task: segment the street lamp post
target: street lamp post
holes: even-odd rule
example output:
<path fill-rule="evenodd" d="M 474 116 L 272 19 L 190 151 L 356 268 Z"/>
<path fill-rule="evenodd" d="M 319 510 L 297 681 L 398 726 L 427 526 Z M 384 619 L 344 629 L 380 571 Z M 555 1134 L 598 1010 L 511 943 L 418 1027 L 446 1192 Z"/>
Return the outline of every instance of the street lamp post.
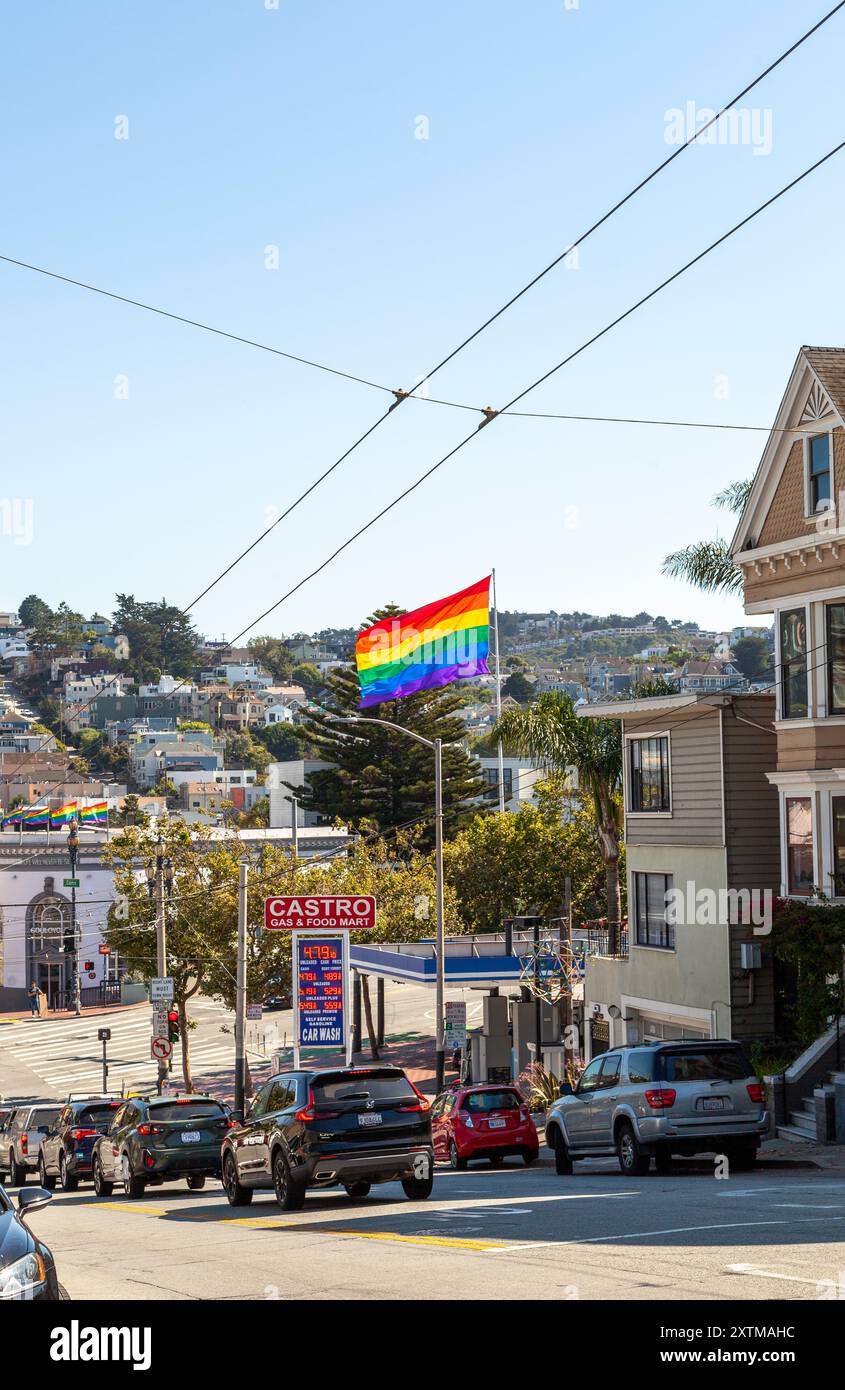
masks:
<path fill-rule="evenodd" d="M 168 899 L 172 898 L 173 880 L 173 865 L 169 856 L 165 856 L 161 837 L 159 834 L 156 844 L 154 861 L 147 862 L 146 870 L 149 894 L 156 902 L 157 973 L 160 978 L 166 977 L 167 971 L 165 894 L 166 889 Z M 165 1059 L 158 1059 L 158 1089 L 160 1093 L 169 1071 L 169 1062 Z"/>
<path fill-rule="evenodd" d="M 368 717 L 332 715 L 332 722 L 368 725 L 379 725 L 403 734 L 433 751 L 435 776 L 435 845 L 436 901 L 436 991 L 435 1006 L 436 1028 L 436 1088 L 438 1092 L 443 1089 L 445 1073 L 445 1038 L 444 1015 L 445 975 L 443 842 L 442 771 L 442 738 L 429 739 L 412 730 L 388 720 Z"/>
<path fill-rule="evenodd" d="M 71 958 L 72 980 L 71 990 L 73 1011 L 77 1016 L 82 1015 L 79 972 L 79 947 L 77 939 L 76 904 L 76 876 L 78 859 L 79 839 L 77 827 L 75 821 L 71 823 L 67 842 L 71 872 L 71 930 L 73 951 Z"/>

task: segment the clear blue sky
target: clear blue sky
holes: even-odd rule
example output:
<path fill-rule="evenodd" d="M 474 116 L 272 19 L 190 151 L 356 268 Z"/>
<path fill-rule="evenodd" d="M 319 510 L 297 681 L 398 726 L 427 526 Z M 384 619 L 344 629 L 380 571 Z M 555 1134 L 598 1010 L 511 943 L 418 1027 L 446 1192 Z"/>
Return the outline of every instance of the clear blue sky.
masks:
<path fill-rule="evenodd" d="M 389 384 L 406 388 L 667 153 L 665 113 L 688 102 L 718 107 L 832 5 L 832 0 L 642 0 L 525 0 L 428 0 L 423 6 L 368 0 L 167 0 L 143 5 L 45 0 L 6 13 L 0 86 L 3 252 Z M 382 395 L 0 264 L 0 418 L 5 496 L 33 499 L 33 544 L 19 547 L 0 534 L 0 609 L 34 590 L 50 602 L 110 611 L 116 590 L 185 604 L 385 407 Z M 355 623 L 387 599 L 416 607 L 497 568 L 501 607 L 660 613 L 720 626 L 740 619 L 739 603 L 707 598 L 659 575 L 665 551 L 725 527 L 708 502 L 721 486 L 754 470 L 764 435 L 518 420 L 498 422 L 258 630 L 289 631 Z M 528 399 L 526 409 L 770 424 L 800 343 L 843 344 L 843 155 Z M 692 148 L 582 249 L 578 270 L 558 269 L 432 383 L 431 393 L 480 405 L 502 403 L 843 137 L 841 99 L 845 10 L 743 103 L 771 111 L 772 153 L 745 146 Z M 200 631 L 232 636 L 466 432 L 471 415 L 411 401 L 194 611 Z M 265 246 L 279 245 L 279 270 L 264 269 Z M 113 138 L 118 116 L 129 117 L 129 140 Z M 114 399 L 114 379 L 128 378 L 129 400 Z M 429 118 L 429 139 L 414 138 L 417 117 Z"/>

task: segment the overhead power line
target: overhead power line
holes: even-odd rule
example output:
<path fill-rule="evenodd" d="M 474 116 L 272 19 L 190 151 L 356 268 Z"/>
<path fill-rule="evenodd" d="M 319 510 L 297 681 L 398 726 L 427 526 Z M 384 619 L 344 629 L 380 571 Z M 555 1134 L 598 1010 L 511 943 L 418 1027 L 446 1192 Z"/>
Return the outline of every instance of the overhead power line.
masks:
<path fill-rule="evenodd" d="M 514 294 L 427 372 L 408 390 L 394 390 L 365 378 L 268 345 L 247 337 L 30 263 L 7 255 L 0 255 L 0 261 L 48 277 L 213 334 L 391 394 L 395 397 L 391 406 L 363 433 L 187 605 L 186 612 L 197 604 L 333 473 L 381 426 L 395 408 L 409 398 L 453 360 L 573 252 L 581 246 L 720 120 L 723 116 L 792 55 L 845 6 L 845 0 L 838 2 L 718 110 L 713 117 L 692 133 Z M 459 405 L 453 402 L 436 402 L 440 404 Z"/>
<path fill-rule="evenodd" d="M 845 147 L 844 141 L 838 144 L 682 266 L 571 352 L 558 363 L 527 386 L 508 402 L 504 411 L 523 399 L 651 300 L 827 162 Z M 438 470 L 455 456 L 486 427 L 499 417 L 502 411 L 491 411 L 489 417 L 423 473 L 343 542 L 323 561 L 232 638 L 233 645 L 332 563 L 338 556 L 417 489 Z"/>

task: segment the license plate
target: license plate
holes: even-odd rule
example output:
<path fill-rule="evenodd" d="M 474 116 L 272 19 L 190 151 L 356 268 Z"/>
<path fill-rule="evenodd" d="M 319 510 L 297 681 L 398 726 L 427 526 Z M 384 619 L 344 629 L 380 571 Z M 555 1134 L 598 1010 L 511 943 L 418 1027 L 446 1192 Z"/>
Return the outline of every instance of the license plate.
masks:
<path fill-rule="evenodd" d="M 705 1111 L 722 1111 L 724 1108 L 724 1100 L 721 1098 L 706 1098 L 701 1101 L 701 1108 Z"/>
<path fill-rule="evenodd" d="M 181 1135 L 181 1141 L 184 1143 L 199 1143 L 201 1140 L 201 1135 L 199 1131 L 184 1131 Z"/>
<path fill-rule="evenodd" d="M 493 1119 L 489 1120 L 489 1127 L 492 1129 L 498 1129 L 506 1127 L 506 1119 L 499 1119 Z"/>
<path fill-rule="evenodd" d="M 358 1115 L 358 1122 L 359 1126 L 366 1127 L 376 1126 L 382 1124 L 382 1115 L 377 1112 L 373 1113 L 363 1113 Z"/>

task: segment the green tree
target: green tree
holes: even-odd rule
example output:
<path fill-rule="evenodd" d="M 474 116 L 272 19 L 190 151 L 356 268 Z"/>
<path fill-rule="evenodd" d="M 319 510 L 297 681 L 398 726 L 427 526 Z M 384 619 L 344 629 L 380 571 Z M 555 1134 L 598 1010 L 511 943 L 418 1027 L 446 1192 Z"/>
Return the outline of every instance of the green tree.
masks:
<path fill-rule="evenodd" d="M 557 778 L 546 784 L 538 805 L 523 804 L 514 814 L 480 813 L 446 846 L 445 865 L 447 879 L 454 890 L 465 926 L 472 932 L 501 931 L 505 917 L 536 911 L 547 918 L 560 915 L 567 876 L 571 881 L 573 919 L 596 918 L 604 912 L 605 872 L 597 841 L 592 809 L 563 791 Z"/>
<path fill-rule="evenodd" d="M 122 807 L 110 814 L 110 821 L 112 828 L 129 826 L 146 827 L 150 819 L 140 806 L 138 796 L 134 794 L 128 794 L 124 799 Z"/>
<path fill-rule="evenodd" d="M 273 758 L 265 744 L 254 739 L 248 730 L 226 733 L 224 740 L 224 762 L 227 767 L 240 768 L 252 768 L 260 773 L 264 774 Z"/>
<path fill-rule="evenodd" d="M 196 633 L 188 617 L 179 608 L 167 603 L 165 599 L 155 602 L 138 602 L 133 595 L 117 594 L 113 619 L 116 630 L 126 635 L 130 648 L 130 664 L 140 679 L 152 678 L 153 671 L 165 672 L 178 676 L 189 676 L 196 665 Z"/>
<path fill-rule="evenodd" d="M 546 692 L 526 710 L 510 709 L 505 711 L 494 732 L 521 755 L 532 757 L 548 770 L 566 774 L 569 769 L 575 768 L 581 793 L 592 805 L 596 838 L 605 868 L 607 914 L 611 937 L 611 952 L 616 950 L 615 935 L 621 915 L 619 871 L 621 827 L 622 742 L 620 721 L 579 717 L 571 699 L 561 692 Z"/>
<path fill-rule="evenodd" d="M 291 683 L 301 686 L 309 699 L 315 699 L 325 685 L 325 680 L 316 666 L 308 662 L 302 662 L 295 666 L 291 674 Z"/>
<path fill-rule="evenodd" d="M 519 670 L 512 672 L 504 682 L 502 686 L 502 696 L 508 696 L 521 704 L 526 704 L 536 696 L 534 684 Z"/>
<path fill-rule="evenodd" d="M 667 556 L 662 565 L 663 573 L 682 580 L 706 592 L 741 593 L 743 586 L 743 576 L 733 563 L 727 539 L 722 538 L 711 541 L 696 542 Z M 751 489 L 752 480 L 732 482 L 713 499 L 713 505 L 741 515 Z"/>
<path fill-rule="evenodd" d="M 52 611 L 46 603 L 35 594 L 30 594 L 21 601 L 18 610 L 18 618 L 25 628 L 33 628 L 45 626 L 52 617 Z"/>
<path fill-rule="evenodd" d="M 303 720 L 318 757 L 332 764 L 331 768 L 311 774 L 306 788 L 294 788 L 304 808 L 330 821 L 339 818 L 354 826 L 371 821 L 382 831 L 422 817 L 424 845 L 433 844 L 434 767 L 432 751 L 380 725 L 341 726 L 332 722 L 330 714 L 359 715 L 360 689 L 356 673 L 351 668 L 339 667 L 327 674 L 323 702 L 328 711 L 308 711 Z M 364 713 L 399 724 L 430 739 L 440 736 L 443 742 L 443 801 L 447 827 L 454 833 L 467 818 L 485 787 L 476 763 L 461 742 L 466 729 L 458 714 L 465 700 L 458 683 L 393 701 L 387 701 Z M 388 609 L 374 616 L 368 624 L 399 610 Z"/>
<path fill-rule="evenodd" d="M 254 659 L 268 670 L 277 684 L 289 684 L 295 664 L 295 659 L 287 643 L 282 639 L 265 635 L 250 639 L 247 644 Z"/>
<path fill-rule="evenodd" d="M 262 743 L 268 750 L 273 761 L 288 761 L 313 756 L 313 747 L 307 732 L 301 725 L 285 722 L 256 727 L 252 732 L 254 739 Z"/>
<path fill-rule="evenodd" d="M 763 637 L 750 636 L 737 640 L 732 649 L 732 656 L 735 663 L 743 674 L 751 681 L 758 681 L 771 671 L 772 660 L 768 643 Z"/>

